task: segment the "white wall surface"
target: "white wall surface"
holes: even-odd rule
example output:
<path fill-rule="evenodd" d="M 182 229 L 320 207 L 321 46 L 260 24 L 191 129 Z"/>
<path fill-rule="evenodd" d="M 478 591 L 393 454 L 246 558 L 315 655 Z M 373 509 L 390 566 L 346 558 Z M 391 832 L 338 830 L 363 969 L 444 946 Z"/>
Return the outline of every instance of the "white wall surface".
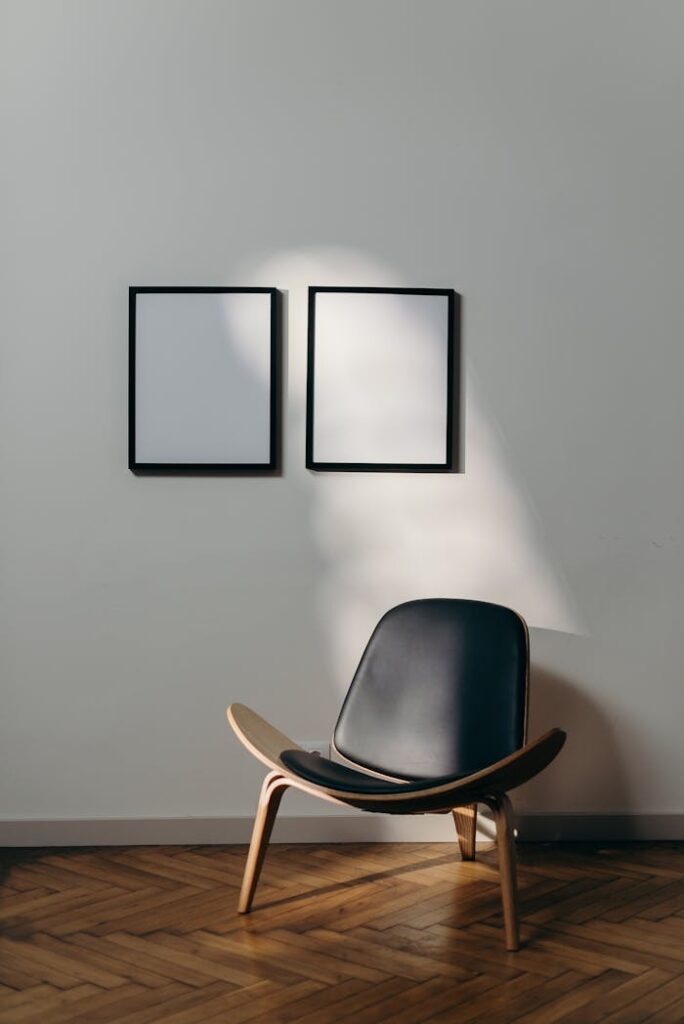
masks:
<path fill-rule="evenodd" d="M 0 818 L 240 816 L 251 812 L 261 771 L 228 734 L 223 709 L 232 699 L 249 703 L 299 739 L 326 736 L 363 646 L 380 613 L 403 599 L 434 595 L 482 597 L 513 605 L 530 619 L 534 667 L 531 732 L 559 723 L 571 736 L 556 766 L 518 795 L 522 810 L 684 813 L 682 728 L 684 660 L 683 267 L 684 249 L 684 4 L 676 0 L 141 0 L 14 0 L 2 3 L 0 310 L 0 655 L 2 688 Z M 273 478 L 136 478 L 126 469 L 128 284 L 272 284 L 289 292 L 284 474 Z M 464 296 L 465 473 L 449 475 L 314 475 L 304 470 L 305 290 L 308 283 L 453 287 Z M 284 812 L 329 813 L 303 797 L 284 804 Z"/>

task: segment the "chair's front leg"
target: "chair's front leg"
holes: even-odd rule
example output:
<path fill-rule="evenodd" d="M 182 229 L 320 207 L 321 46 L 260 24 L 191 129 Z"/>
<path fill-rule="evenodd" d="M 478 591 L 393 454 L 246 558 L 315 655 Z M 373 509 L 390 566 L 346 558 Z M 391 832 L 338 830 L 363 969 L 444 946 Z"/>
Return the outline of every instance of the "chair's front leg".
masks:
<path fill-rule="evenodd" d="M 273 771 L 265 777 L 261 790 L 239 899 L 238 912 L 242 914 L 249 913 L 258 882 L 272 830 L 282 797 L 288 786 L 287 780 L 277 772 Z"/>
<path fill-rule="evenodd" d="M 476 852 L 477 808 L 477 804 L 472 804 L 454 808 L 452 812 L 456 828 L 462 860 L 467 861 L 475 860 Z"/>
<path fill-rule="evenodd" d="M 508 951 L 517 951 L 519 947 L 519 929 L 515 846 L 512 806 L 507 794 L 500 794 L 485 801 L 494 813 L 496 826 L 498 854 L 506 946 Z"/>

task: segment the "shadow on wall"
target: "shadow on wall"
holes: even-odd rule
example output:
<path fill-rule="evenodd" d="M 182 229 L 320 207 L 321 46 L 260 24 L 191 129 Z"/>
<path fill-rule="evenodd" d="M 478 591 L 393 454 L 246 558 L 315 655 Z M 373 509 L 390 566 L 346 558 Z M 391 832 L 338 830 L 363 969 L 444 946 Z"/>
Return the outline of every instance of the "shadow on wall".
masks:
<path fill-rule="evenodd" d="M 253 264 L 243 275 L 247 283 L 275 286 L 288 293 L 290 342 L 286 453 L 287 475 L 308 506 L 309 536 L 318 564 L 314 598 L 319 635 L 327 651 L 330 679 L 341 702 L 373 626 L 387 609 L 406 600 L 424 597 L 461 597 L 491 601 L 516 608 L 534 628 L 580 638 L 587 633 L 561 569 L 547 543 L 541 521 L 519 475 L 504 434 L 482 396 L 467 348 L 478 342 L 462 329 L 462 369 L 465 379 L 460 415 L 464 445 L 463 473 L 423 474 L 375 474 L 313 473 L 304 469 L 307 308 L 308 285 L 404 287 L 418 286 L 459 287 L 459 281 L 407 281 L 377 260 L 348 249 L 311 248 L 275 254 Z M 556 724 L 568 730 L 569 740 L 557 768 L 525 790 L 524 804 L 538 808 L 581 808 L 583 804 L 622 807 L 630 806 L 609 721 L 579 687 L 542 667 L 533 670 L 530 737 Z"/>
<path fill-rule="evenodd" d="M 555 808 L 570 812 L 590 809 L 624 811 L 630 807 L 629 788 L 613 724 L 597 702 L 572 681 L 545 667 L 532 664 L 530 685 L 529 736 L 534 737 L 557 725 L 565 729 L 568 735 L 565 747 L 552 767 L 530 782 L 521 792 L 515 804 L 520 808 Z"/>

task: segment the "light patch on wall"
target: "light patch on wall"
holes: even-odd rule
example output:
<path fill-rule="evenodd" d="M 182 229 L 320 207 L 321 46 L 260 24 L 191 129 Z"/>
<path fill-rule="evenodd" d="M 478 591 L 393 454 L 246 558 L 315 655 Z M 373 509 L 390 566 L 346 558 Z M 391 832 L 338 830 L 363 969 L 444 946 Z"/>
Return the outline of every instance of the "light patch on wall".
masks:
<path fill-rule="evenodd" d="M 228 296 L 221 296 L 221 313 L 225 334 L 236 355 L 241 359 L 246 369 L 266 391 L 270 386 L 271 363 L 269 345 L 264 343 L 270 336 L 270 299 L 260 294 L 240 294 Z"/>
<path fill-rule="evenodd" d="M 307 317 L 307 290 L 309 285 L 397 287 L 427 286 L 459 288 L 460 281 L 405 281 L 370 256 L 345 249 L 310 248 L 273 255 L 253 265 L 244 280 L 250 284 L 271 284 L 288 293 L 289 362 L 287 454 L 287 475 L 299 481 L 307 493 L 312 535 L 324 567 L 318 582 L 317 604 L 322 627 L 327 636 L 335 679 L 343 693 L 370 631 L 382 613 L 396 603 L 422 597 L 461 597 L 495 602 L 517 609 L 531 626 L 578 635 L 586 632 L 561 572 L 545 545 L 541 523 L 515 472 L 495 418 L 485 413 L 473 374 L 466 362 L 461 401 L 465 401 L 464 436 L 465 472 L 435 475 L 310 473 L 304 469 L 304 439 Z"/>

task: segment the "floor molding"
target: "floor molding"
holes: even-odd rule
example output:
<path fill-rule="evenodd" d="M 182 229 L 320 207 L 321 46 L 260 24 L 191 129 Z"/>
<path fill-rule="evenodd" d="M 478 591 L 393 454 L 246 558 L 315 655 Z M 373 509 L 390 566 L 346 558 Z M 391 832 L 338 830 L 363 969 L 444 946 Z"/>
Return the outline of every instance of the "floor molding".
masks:
<path fill-rule="evenodd" d="M 187 844 L 236 844 L 249 842 L 252 824 L 251 817 L 180 818 L 0 820 L 0 846 L 15 847 Z M 353 815 L 281 816 L 276 824 L 272 841 L 281 843 L 336 842 L 432 842 L 456 840 L 451 815 L 393 816 L 360 814 Z M 520 814 L 517 819 L 518 841 L 589 841 L 684 840 L 684 814 L 594 814 L 545 812 Z M 490 843 L 494 830 L 485 814 L 480 814 L 481 826 L 477 842 Z"/>
<path fill-rule="evenodd" d="M 616 842 L 669 840 L 674 841 L 684 840 L 684 814 L 655 813 L 633 814 L 618 813 L 610 814 L 536 812 L 518 815 L 519 841 L 537 842 L 542 841 L 597 841 Z"/>

